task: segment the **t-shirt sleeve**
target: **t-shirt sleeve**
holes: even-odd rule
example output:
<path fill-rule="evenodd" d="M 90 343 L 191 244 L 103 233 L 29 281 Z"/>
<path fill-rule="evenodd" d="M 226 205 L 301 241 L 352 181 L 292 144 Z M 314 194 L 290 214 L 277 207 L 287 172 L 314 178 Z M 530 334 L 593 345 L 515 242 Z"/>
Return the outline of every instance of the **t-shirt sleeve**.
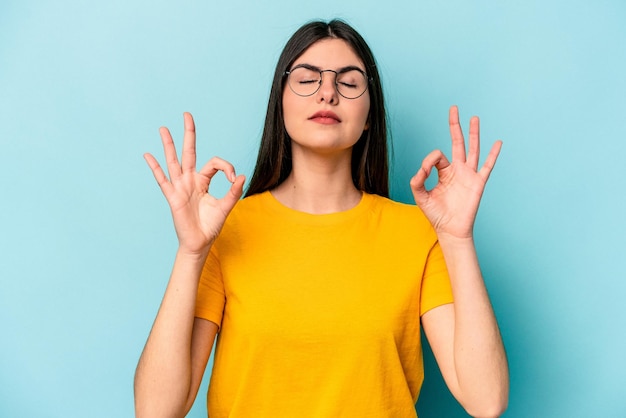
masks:
<path fill-rule="evenodd" d="M 431 249 L 427 258 L 421 287 L 420 316 L 424 314 L 431 309 L 446 304 L 453 302 L 452 290 L 447 269 L 441 248 L 437 241 Z"/>
<path fill-rule="evenodd" d="M 221 324 L 225 302 L 225 296 L 223 280 L 217 251 L 214 244 L 210 251 L 202 271 L 199 283 L 195 311 L 195 316 L 213 322 L 221 328 Z"/>

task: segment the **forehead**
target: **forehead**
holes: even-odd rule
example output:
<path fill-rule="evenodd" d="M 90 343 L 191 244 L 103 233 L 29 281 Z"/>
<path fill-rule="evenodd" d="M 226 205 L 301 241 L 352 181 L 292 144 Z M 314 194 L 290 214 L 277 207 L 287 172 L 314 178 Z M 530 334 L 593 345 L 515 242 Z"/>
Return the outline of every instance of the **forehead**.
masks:
<path fill-rule="evenodd" d="M 333 38 L 329 38 L 318 41 L 313 44 L 299 57 L 294 61 L 293 66 L 305 63 L 321 68 L 328 69 L 335 69 L 355 65 L 365 70 L 362 60 L 358 56 L 347 42 L 342 39 Z"/>

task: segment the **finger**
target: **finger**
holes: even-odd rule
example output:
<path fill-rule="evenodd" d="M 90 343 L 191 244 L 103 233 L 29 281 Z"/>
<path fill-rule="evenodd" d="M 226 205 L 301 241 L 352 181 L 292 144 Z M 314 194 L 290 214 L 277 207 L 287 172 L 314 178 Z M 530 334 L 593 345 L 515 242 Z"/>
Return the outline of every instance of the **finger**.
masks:
<path fill-rule="evenodd" d="M 484 164 L 478 173 L 483 177 L 484 181 L 487 181 L 494 167 L 502 147 L 503 142 L 499 140 L 494 143 L 486 159 Z"/>
<path fill-rule="evenodd" d="M 234 183 L 236 179 L 236 175 L 234 167 L 229 162 L 218 157 L 213 157 L 199 170 L 199 174 L 203 175 L 210 181 L 217 172 L 220 171 L 224 172 L 228 180 L 232 183 Z"/>
<path fill-rule="evenodd" d="M 150 167 L 154 177 L 157 182 L 163 193 L 167 196 L 172 187 L 172 186 L 155 157 L 148 153 L 144 154 L 144 158 Z"/>
<path fill-rule="evenodd" d="M 452 143 L 452 161 L 466 162 L 466 155 L 465 144 L 461 126 L 460 127 L 458 107 L 456 106 L 451 106 L 449 113 L 449 124 L 450 132 Z"/>
<path fill-rule="evenodd" d="M 425 157 L 422 163 L 422 166 L 429 174 L 433 167 L 440 171 L 448 167 L 450 163 L 446 156 L 439 150 L 433 151 Z"/>
<path fill-rule="evenodd" d="M 480 122 L 478 117 L 475 116 L 470 119 L 469 140 L 469 150 L 467 158 L 467 161 L 469 165 L 473 170 L 477 170 L 478 166 L 480 151 Z"/>
<path fill-rule="evenodd" d="M 427 169 L 420 167 L 416 174 L 411 178 L 410 182 L 410 186 L 412 190 L 415 200 L 418 205 L 428 199 L 429 193 L 425 187 L 425 182 L 428 177 L 430 173 L 425 170 Z"/>
<path fill-rule="evenodd" d="M 411 187 L 413 191 L 416 202 L 423 201 L 429 197 L 429 193 L 425 187 L 425 182 L 430 175 L 434 166 L 439 171 L 449 166 L 450 164 L 448 160 L 440 150 L 435 150 L 425 157 L 420 168 L 410 182 Z"/>
<path fill-rule="evenodd" d="M 228 213 L 234 207 L 237 202 L 241 197 L 243 193 L 243 186 L 245 182 L 245 176 L 240 175 L 235 178 L 228 192 L 221 200 L 224 206 L 223 205 L 224 210 Z"/>
<path fill-rule="evenodd" d="M 195 126 L 193 118 L 189 112 L 184 112 L 184 131 L 182 161 L 182 172 L 195 172 L 196 160 L 196 139 Z"/>
<path fill-rule="evenodd" d="M 167 168 L 170 180 L 173 180 L 181 176 L 181 169 L 176 152 L 175 146 L 171 135 L 169 131 L 166 127 L 161 127 L 159 130 L 163 145 Z"/>

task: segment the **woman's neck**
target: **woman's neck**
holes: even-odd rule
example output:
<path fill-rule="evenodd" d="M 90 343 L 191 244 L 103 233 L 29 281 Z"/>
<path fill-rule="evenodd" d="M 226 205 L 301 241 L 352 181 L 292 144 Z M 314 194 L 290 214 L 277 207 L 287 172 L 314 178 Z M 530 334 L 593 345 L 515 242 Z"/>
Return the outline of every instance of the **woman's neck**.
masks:
<path fill-rule="evenodd" d="M 362 193 L 354 185 L 351 172 L 351 155 L 335 159 L 322 156 L 318 158 L 294 158 L 292 171 L 286 180 L 274 189 L 272 191 L 273 196 L 284 205 L 292 209 L 313 214 L 325 214 L 343 211 L 353 208 L 361 201 Z"/>

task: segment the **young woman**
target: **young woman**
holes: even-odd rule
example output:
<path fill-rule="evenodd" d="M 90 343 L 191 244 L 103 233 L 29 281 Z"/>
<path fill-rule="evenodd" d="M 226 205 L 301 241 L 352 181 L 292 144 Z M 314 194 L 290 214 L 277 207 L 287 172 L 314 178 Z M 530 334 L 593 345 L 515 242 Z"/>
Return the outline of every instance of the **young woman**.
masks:
<path fill-rule="evenodd" d="M 416 417 L 415 405 L 423 379 L 420 332 L 423 327 L 450 391 L 472 416 L 495 417 L 502 413 L 508 402 L 508 368 L 500 334 L 480 271 L 473 241 L 473 223 L 486 182 L 502 145 L 497 141 L 479 169 L 479 120 L 471 118 L 467 153 L 456 106 L 451 108 L 449 118 L 452 141 L 452 161 L 437 150 L 428 155 L 410 183 L 417 207 L 388 200 L 387 131 L 381 83 L 372 53 L 359 34 L 342 21 L 306 23 L 289 40 L 277 64 L 258 161 L 244 200 L 244 178 L 227 162 L 215 157 L 196 172 L 195 131 L 192 116 L 186 112 L 182 158 L 179 162 L 170 132 L 161 129 L 169 178 L 151 154 L 145 157 L 171 208 L 179 244 L 169 284 L 136 371 L 135 398 L 137 417 L 183 417 L 194 402 L 215 338 L 219 334 L 207 402 L 210 417 Z M 221 200 L 208 193 L 211 178 L 221 170 L 233 185 Z M 439 173 L 439 183 L 430 191 L 423 184 L 434 167 Z"/>

